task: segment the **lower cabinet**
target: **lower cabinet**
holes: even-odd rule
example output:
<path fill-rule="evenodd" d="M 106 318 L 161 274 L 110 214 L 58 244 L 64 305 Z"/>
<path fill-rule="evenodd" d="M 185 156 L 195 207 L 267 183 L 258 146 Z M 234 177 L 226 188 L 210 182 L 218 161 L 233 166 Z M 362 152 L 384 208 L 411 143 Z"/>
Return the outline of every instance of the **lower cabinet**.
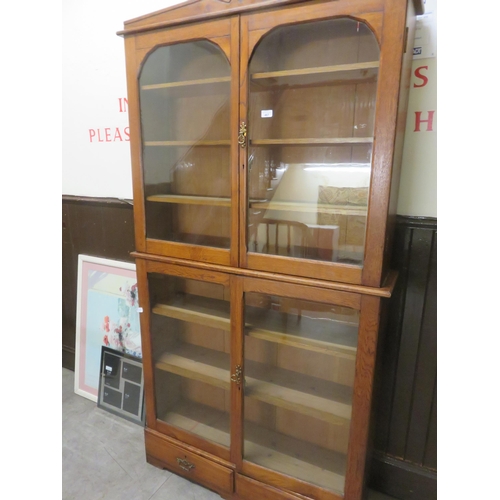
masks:
<path fill-rule="evenodd" d="M 229 499 L 298 499 L 303 498 L 360 500 L 363 496 L 374 364 L 379 324 L 381 297 L 331 289 L 321 282 L 298 283 L 277 281 L 266 275 L 248 276 L 138 259 L 137 270 L 141 286 L 147 293 L 141 300 L 147 423 L 146 430 L 146 453 L 149 462 L 199 483 Z"/>

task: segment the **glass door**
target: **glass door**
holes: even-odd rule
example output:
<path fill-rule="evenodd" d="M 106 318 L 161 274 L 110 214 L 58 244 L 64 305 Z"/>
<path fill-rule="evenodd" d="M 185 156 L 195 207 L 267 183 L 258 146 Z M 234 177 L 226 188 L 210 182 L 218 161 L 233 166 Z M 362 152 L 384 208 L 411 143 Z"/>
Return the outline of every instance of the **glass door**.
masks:
<path fill-rule="evenodd" d="M 193 258 L 229 265 L 229 252 L 232 242 L 232 211 L 233 207 L 232 182 L 231 100 L 234 74 L 229 57 L 230 36 L 219 38 L 217 43 L 207 39 L 181 42 L 157 47 L 146 56 L 139 77 L 140 117 L 142 168 L 145 214 L 145 231 L 148 244 L 147 251 L 178 257 Z M 207 247 L 213 251 L 200 252 L 198 246 Z"/>
<path fill-rule="evenodd" d="M 296 274 L 324 277 L 324 271 L 311 272 L 314 262 L 353 266 L 360 272 L 363 263 L 374 138 L 374 124 L 379 62 L 379 46 L 374 34 L 365 24 L 348 18 L 337 18 L 321 21 L 281 26 L 268 31 L 257 44 L 250 59 L 248 73 L 248 152 L 246 220 L 247 266 L 262 270 L 287 269 Z M 302 260 L 294 267 L 290 268 L 290 258 Z"/>
<path fill-rule="evenodd" d="M 344 300 L 341 295 L 329 295 L 307 287 L 268 286 L 249 280 L 245 286 L 244 385 L 244 418 L 243 471 L 251 475 L 257 473 L 248 463 L 263 467 L 292 478 L 313 484 L 323 489 L 343 495 L 345 483 L 359 324 L 359 303 Z M 292 481 L 287 487 L 303 494 L 307 493 L 296 489 Z"/>
<path fill-rule="evenodd" d="M 229 288 L 227 280 L 221 279 L 216 283 L 166 274 L 151 272 L 148 277 L 150 312 L 151 357 L 154 379 L 154 401 L 158 429 L 228 460 L 229 455 L 231 391 L 230 372 L 230 307 Z"/>

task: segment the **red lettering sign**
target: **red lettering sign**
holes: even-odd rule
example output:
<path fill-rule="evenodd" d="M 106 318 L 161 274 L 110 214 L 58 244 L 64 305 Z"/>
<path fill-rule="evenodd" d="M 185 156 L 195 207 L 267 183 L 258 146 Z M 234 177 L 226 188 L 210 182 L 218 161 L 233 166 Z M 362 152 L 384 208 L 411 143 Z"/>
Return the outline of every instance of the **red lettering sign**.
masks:
<path fill-rule="evenodd" d="M 96 142 L 130 142 L 130 130 L 128 126 L 122 129 L 118 127 L 112 127 L 89 129 L 89 142 L 93 143 Z M 119 104 L 119 112 L 127 112 L 128 108 L 128 102 L 127 98 L 118 98 Z"/>
<path fill-rule="evenodd" d="M 429 131 L 433 131 L 433 120 L 435 112 L 435 110 L 431 111 L 427 111 L 427 118 L 425 119 L 422 118 L 422 111 L 419 111 L 415 112 L 415 127 L 414 132 L 420 132 L 420 126 L 422 123 L 426 123 L 427 127 L 426 131 L 429 132 Z"/>
<path fill-rule="evenodd" d="M 423 69 L 428 70 L 428 66 L 421 66 L 417 68 L 416 68 L 414 73 L 416 78 L 422 79 L 422 83 L 418 85 L 414 83 L 413 87 L 416 88 L 420 88 L 426 86 L 428 82 L 428 77 L 422 74 Z"/>
<path fill-rule="evenodd" d="M 128 101 L 127 98 L 119 98 L 119 112 L 127 112 Z"/>
<path fill-rule="evenodd" d="M 130 132 L 128 126 L 122 129 L 118 127 L 113 127 L 115 128 L 108 127 L 101 129 L 89 129 L 89 140 L 91 143 L 98 142 L 130 142 Z"/>

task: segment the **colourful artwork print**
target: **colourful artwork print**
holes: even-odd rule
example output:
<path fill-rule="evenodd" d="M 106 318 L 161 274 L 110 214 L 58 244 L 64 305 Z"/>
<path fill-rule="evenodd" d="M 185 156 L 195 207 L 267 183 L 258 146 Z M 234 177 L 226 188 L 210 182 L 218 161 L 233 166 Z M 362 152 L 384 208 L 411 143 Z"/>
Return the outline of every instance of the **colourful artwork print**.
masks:
<path fill-rule="evenodd" d="M 77 325 L 77 341 L 75 371 L 75 392 L 96 401 L 99 384 L 101 348 L 103 345 L 142 359 L 137 281 L 134 265 L 102 259 L 80 256 Z"/>
<path fill-rule="evenodd" d="M 101 328 L 103 335 L 103 344 L 116 350 L 138 357 L 142 357 L 140 342 L 140 331 L 138 311 L 137 290 L 137 282 L 132 285 L 127 283 L 118 290 L 124 294 L 124 298 L 118 298 L 117 305 L 116 315 L 111 317 L 108 315 L 104 316 Z"/>

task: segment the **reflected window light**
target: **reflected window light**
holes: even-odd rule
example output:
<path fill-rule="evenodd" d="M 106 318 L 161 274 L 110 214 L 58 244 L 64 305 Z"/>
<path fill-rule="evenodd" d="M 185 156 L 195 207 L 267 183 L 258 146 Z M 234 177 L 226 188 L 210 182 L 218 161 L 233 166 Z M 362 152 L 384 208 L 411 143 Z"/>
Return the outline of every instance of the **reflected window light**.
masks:
<path fill-rule="evenodd" d="M 371 168 L 371 163 L 334 163 L 332 164 L 304 164 L 303 169 L 305 171 L 312 171 L 323 172 L 335 169 L 335 171 L 340 171 L 344 170 L 352 172 L 357 170 L 362 171 Z"/>

